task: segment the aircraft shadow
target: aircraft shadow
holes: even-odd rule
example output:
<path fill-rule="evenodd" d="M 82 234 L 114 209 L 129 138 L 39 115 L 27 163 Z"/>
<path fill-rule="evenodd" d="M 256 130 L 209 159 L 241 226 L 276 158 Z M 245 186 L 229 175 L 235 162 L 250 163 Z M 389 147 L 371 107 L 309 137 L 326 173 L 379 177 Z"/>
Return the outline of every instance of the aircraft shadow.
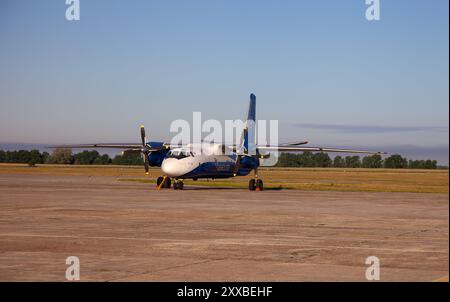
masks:
<path fill-rule="evenodd" d="M 226 187 L 209 187 L 205 186 L 205 187 L 200 186 L 196 187 L 189 186 L 185 186 L 184 189 L 185 190 L 201 190 L 199 191 L 206 190 L 248 190 L 244 188 Z M 282 190 L 285 188 L 279 187 L 267 187 L 269 188 L 264 188 L 264 191 L 277 191 Z"/>

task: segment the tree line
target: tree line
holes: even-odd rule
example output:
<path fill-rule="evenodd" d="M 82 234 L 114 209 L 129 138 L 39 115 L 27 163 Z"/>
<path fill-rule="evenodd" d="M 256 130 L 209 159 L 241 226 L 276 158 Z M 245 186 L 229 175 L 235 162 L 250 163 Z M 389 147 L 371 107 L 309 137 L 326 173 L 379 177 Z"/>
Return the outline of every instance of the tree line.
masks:
<path fill-rule="evenodd" d="M 278 160 L 277 167 L 327 167 L 350 168 L 400 168 L 423 169 L 438 169 L 437 160 L 410 160 L 398 154 L 392 155 L 384 159 L 379 154 L 365 156 L 361 158 L 360 156 L 335 156 L 333 160 L 327 153 L 322 152 L 318 153 L 305 152 L 300 154 L 288 153 L 281 153 Z M 138 153 L 125 152 L 112 158 L 107 154 L 102 155 L 96 151 L 83 151 L 79 153 L 73 154 L 71 149 L 63 148 L 55 148 L 51 154 L 37 150 L 32 150 L 6 151 L 0 150 L 0 163 L 25 163 L 33 166 L 37 164 L 63 164 L 86 165 L 142 165 L 143 161 L 142 156 Z"/>
<path fill-rule="evenodd" d="M 379 154 L 365 156 L 361 158 L 360 156 L 347 156 L 343 157 L 338 155 L 333 159 L 326 153 L 322 152 L 318 153 L 305 152 L 301 154 L 287 153 L 281 153 L 276 166 L 281 167 L 326 167 L 349 168 L 399 168 L 422 169 L 438 169 L 437 160 L 409 160 L 399 154 L 394 154 L 384 159 Z"/>
<path fill-rule="evenodd" d="M 30 150 L 8 151 L 0 150 L 0 163 L 25 163 L 33 166 L 37 164 L 63 164 L 86 165 L 106 165 L 110 164 L 117 165 L 142 165 L 143 161 L 142 156 L 138 153 L 134 153 L 126 152 L 121 155 L 117 155 L 112 158 L 107 154 L 102 155 L 97 151 L 83 151 L 79 153 L 73 154 L 71 149 L 63 148 L 55 148 L 51 154 L 47 152 L 41 152 L 38 150 Z"/>

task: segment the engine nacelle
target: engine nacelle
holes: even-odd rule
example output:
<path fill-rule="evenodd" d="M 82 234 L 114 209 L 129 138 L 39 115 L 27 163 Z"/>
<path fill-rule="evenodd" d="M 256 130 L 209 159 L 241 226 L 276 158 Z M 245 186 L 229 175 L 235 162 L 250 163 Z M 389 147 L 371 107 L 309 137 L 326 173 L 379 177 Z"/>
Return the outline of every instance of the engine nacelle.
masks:
<path fill-rule="evenodd" d="M 240 165 L 242 168 L 249 169 L 254 169 L 258 167 L 259 165 L 259 160 L 257 157 L 249 156 L 243 156 L 240 161 Z"/>
<path fill-rule="evenodd" d="M 166 156 L 167 152 L 166 150 L 162 151 L 159 151 L 151 152 L 149 156 L 148 155 L 149 164 L 150 166 L 155 167 L 160 167 L 163 161 Z"/>

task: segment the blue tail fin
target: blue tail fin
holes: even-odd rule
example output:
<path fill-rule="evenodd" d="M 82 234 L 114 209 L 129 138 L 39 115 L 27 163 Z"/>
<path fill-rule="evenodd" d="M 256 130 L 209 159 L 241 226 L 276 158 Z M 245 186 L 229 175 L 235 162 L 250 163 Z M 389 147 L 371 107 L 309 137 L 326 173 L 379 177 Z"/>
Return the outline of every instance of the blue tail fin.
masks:
<path fill-rule="evenodd" d="M 250 96 L 250 101 L 249 105 L 248 114 L 247 120 L 251 120 L 255 122 L 256 120 L 256 96 L 252 93 Z"/>
<path fill-rule="evenodd" d="M 256 97 L 253 93 L 250 95 L 250 99 L 248 113 L 243 134 L 243 140 L 244 154 L 250 154 L 252 155 L 256 154 L 256 143 L 255 139 L 256 123 Z"/>

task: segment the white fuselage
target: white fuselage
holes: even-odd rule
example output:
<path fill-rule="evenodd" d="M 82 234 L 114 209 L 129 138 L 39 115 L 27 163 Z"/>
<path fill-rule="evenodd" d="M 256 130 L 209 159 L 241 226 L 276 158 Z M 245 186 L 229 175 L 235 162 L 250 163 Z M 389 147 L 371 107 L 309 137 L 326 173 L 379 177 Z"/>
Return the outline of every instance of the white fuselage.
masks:
<path fill-rule="evenodd" d="M 165 175 L 175 178 L 209 178 L 232 177 L 235 171 L 236 159 L 236 155 L 232 153 L 228 155 L 224 155 L 222 151 L 222 146 L 217 144 L 209 144 L 203 143 L 201 144 L 194 144 L 181 148 L 175 148 L 171 150 L 161 164 L 161 168 Z"/>

